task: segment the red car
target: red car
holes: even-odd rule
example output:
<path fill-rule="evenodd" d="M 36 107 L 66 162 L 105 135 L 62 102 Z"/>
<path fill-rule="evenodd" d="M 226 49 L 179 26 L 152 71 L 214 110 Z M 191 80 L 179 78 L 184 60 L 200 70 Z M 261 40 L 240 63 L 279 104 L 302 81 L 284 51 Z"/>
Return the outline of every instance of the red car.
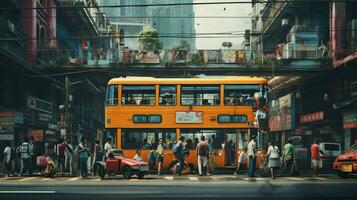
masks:
<path fill-rule="evenodd" d="M 338 175 L 342 178 L 347 178 L 350 174 L 357 173 L 357 143 L 356 143 L 350 147 L 345 153 L 337 157 L 334 163 L 333 164 L 333 169 L 337 170 L 338 171 Z"/>
<path fill-rule="evenodd" d="M 106 162 L 102 162 L 100 161 L 96 163 L 98 166 L 98 175 L 102 178 L 100 179 L 104 179 L 106 173 L 107 174 L 114 175 L 118 174 L 122 174 L 126 179 L 130 179 L 133 175 L 138 175 L 136 176 L 140 179 L 144 178 L 144 176 L 148 174 L 149 168 L 149 167 L 148 163 L 127 158 L 124 158 L 120 150 L 114 150 L 110 155 Z"/>

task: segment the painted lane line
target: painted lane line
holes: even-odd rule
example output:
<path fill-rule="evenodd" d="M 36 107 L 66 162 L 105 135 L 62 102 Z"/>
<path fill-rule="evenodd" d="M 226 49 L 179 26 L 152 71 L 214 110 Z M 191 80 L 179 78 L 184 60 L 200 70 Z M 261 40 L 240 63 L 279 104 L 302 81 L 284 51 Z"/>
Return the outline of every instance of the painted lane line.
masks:
<path fill-rule="evenodd" d="M 56 191 L 0 191 L 0 194 L 52 194 L 56 193 Z"/>
<path fill-rule="evenodd" d="M 211 176 L 211 178 L 215 181 L 217 181 L 221 178 L 216 176 L 215 176 Z"/>
<path fill-rule="evenodd" d="M 76 177 L 72 178 L 67 180 L 68 181 L 76 181 L 80 179 L 80 177 Z"/>
<path fill-rule="evenodd" d="M 306 180 L 304 178 L 292 177 L 286 177 L 286 179 L 291 180 L 301 181 Z"/>
<path fill-rule="evenodd" d="M 21 182 L 28 181 L 35 179 L 35 177 L 27 177 L 29 178 L 24 178 L 17 181 Z"/>
<path fill-rule="evenodd" d="M 165 176 L 164 179 L 169 180 L 174 180 L 174 177 L 172 176 Z"/>
<path fill-rule="evenodd" d="M 197 181 L 200 180 L 196 177 L 189 177 L 188 176 L 189 180 L 193 181 Z"/>

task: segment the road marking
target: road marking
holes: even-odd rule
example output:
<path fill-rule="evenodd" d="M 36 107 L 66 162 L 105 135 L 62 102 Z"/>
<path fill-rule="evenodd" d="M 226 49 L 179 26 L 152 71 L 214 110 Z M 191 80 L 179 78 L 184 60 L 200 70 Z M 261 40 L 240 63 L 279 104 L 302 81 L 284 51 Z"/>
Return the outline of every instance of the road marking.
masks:
<path fill-rule="evenodd" d="M 200 180 L 196 177 L 189 177 L 188 176 L 189 180 L 193 181 L 197 181 Z"/>
<path fill-rule="evenodd" d="M 45 178 L 40 180 L 41 182 L 50 181 L 54 181 L 54 178 Z"/>
<path fill-rule="evenodd" d="M 96 179 L 91 179 L 94 181 L 101 181 L 103 179 L 98 178 Z"/>
<path fill-rule="evenodd" d="M 313 179 L 320 180 L 329 180 L 327 178 L 317 177 L 316 177 Z"/>
<path fill-rule="evenodd" d="M 255 180 L 262 181 L 266 179 L 263 178 L 255 178 Z"/>
<path fill-rule="evenodd" d="M 220 178 L 216 176 L 211 176 L 212 179 L 216 181 L 218 181 Z"/>
<path fill-rule="evenodd" d="M 305 178 L 291 177 L 286 177 L 286 179 L 290 180 L 303 181 L 304 179 Z"/>
<path fill-rule="evenodd" d="M 138 182 L 140 180 L 138 179 L 129 179 L 129 181 L 134 182 Z"/>
<path fill-rule="evenodd" d="M 76 181 L 80 179 L 80 177 L 76 177 L 72 178 L 67 180 L 68 181 Z"/>
<path fill-rule="evenodd" d="M 0 194 L 52 194 L 56 193 L 56 191 L 0 191 Z"/>
<path fill-rule="evenodd" d="M 29 178 L 24 178 L 17 181 L 21 181 L 19 182 L 29 181 L 35 179 L 35 177 L 27 177 Z"/>
<path fill-rule="evenodd" d="M 165 176 L 164 179 L 169 180 L 173 180 L 175 178 L 172 176 Z"/>

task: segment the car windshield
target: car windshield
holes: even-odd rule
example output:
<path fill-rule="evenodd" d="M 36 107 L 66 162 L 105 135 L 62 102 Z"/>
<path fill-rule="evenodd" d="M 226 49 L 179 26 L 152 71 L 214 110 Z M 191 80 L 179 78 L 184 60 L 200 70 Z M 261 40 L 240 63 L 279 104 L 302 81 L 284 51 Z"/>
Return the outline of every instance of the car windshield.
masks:
<path fill-rule="evenodd" d="M 350 151 L 351 152 L 357 152 L 357 144 L 355 144 L 351 146 Z"/>
<path fill-rule="evenodd" d="M 325 150 L 332 151 L 339 151 L 340 149 L 338 144 L 325 144 Z"/>

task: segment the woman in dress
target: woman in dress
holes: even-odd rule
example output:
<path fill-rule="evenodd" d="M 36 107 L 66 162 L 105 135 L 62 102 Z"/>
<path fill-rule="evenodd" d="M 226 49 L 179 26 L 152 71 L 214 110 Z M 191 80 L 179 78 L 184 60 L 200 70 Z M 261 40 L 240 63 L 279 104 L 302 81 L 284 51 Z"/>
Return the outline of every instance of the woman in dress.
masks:
<path fill-rule="evenodd" d="M 272 141 L 269 146 L 267 154 L 268 158 L 268 167 L 271 168 L 271 173 L 272 179 L 275 179 L 276 177 L 276 170 L 279 166 L 280 168 L 280 158 L 279 154 L 280 152 L 278 146 L 276 146 L 274 141 Z"/>

